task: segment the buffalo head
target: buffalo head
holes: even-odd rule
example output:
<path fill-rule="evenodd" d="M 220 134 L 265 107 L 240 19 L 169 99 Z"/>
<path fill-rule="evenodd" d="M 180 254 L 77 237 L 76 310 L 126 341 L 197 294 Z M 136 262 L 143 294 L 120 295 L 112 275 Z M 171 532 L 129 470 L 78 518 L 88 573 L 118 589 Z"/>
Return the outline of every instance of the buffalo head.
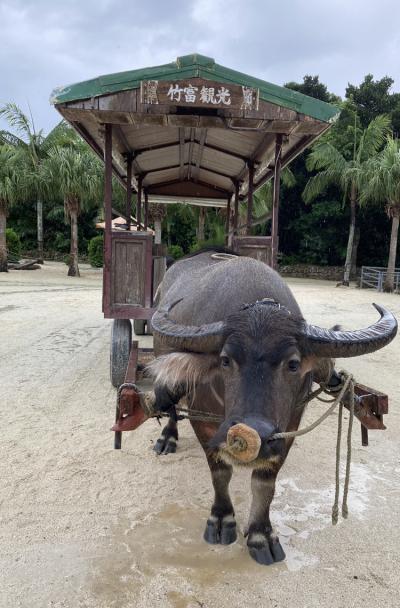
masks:
<path fill-rule="evenodd" d="M 225 419 L 210 443 L 210 447 L 220 450 L 221 457 L 234 463 L 265 466 L 269 463 L 278 462 L 285 457 L 286 445 L 283 439 L 270 440 L 275 433 L 297 428 L 302 414 L 304 403 L 312 382 L 312 373 L 319 365 L 321 358 L 352 357 L 372 352 L 383 347 L 393 339 L 397 331 L 397 322 L 393 315 L 382 307 L 374 304 L 381 318 L 368 328 L 354 331 L 328 330 L 307 324 L 301 316 L 293 313 L 273 300 L 265 299 L 244 307 L 223 321 L 197 327 L 181 325 L 172 320 L 169 313 L 174 306 L 158 310 L 153 317 L 152 324 L 154 334 L 170 348 L 182 351 L 215 354 L 210 360 L 218 362 L 218 375 L 222 378 L 224 387 Z"/>

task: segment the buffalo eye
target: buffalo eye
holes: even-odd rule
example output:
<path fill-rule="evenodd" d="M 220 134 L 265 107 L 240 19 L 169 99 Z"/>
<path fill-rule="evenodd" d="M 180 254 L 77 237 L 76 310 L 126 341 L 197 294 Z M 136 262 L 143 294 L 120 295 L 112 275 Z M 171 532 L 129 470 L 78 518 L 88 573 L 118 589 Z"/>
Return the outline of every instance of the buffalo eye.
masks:
<path fill-rule="evenodd" d="M 226 368 L 228 368 L 230 365 L 230 360 L 228 356 L 224 355 L 223 354 L 220 358 L 220 361 L 221 367 Z"/>
<path fill-rule="evenodd" d="M 293 373 L 298 371 L 300 367 L 300 361 L 297 359 L 292 359 L 288 361 L 288 370 Z"/>

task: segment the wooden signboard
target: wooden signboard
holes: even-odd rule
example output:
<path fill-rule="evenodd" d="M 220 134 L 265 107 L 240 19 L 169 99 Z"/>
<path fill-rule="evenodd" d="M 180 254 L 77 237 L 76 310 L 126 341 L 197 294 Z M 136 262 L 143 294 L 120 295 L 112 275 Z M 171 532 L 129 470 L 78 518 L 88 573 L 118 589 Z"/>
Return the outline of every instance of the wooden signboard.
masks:
<path fill-rule="evenodd" d="M 188 107 L 222 108 L 240 110 L 258 110 L 259 100 L 259 89 L 255 88 L 228 84 L 196 78 L 189 81 L 184 80 L 174 81 L 167 81 L 149 80 L 141 82 L 141 103 L 147 105 L 172 105 Z"/>

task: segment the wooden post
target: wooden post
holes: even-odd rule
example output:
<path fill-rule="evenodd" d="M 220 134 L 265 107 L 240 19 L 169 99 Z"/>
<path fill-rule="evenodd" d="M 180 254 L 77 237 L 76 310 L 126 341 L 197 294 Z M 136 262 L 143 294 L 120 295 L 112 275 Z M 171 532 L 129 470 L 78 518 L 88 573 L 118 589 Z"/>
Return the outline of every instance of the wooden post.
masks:
<path fill-rule="evenodd" d="M 137 230 L 140 231 L 141 229 L 141 219 L 142 197 L 142 186 L 143 176 L 139 174 L 138 181 L 137 202 Z"/>
<path fill-rule="evenodd" d="M 275 143 L 275 158 L 274 173 L 273 196 L 273 205 L 272 228 L 272 267 L 277 270 L 278 259 L 277 261 L 278 251 L 278 245 L 279 241 L 278 236 L 279 207 L 280 187 L 281 162 L 282 142 L 282 135 L 277 133 Z"/>
<path fill-rule="evenodd" d="M 246 235 L 250 235 L 252 219 L 253 202 L 254 176 L 254 163 L 249 161 L 248 168 L 248 177 L 249 181 L 248 186 L 248 197 L 247 216 Z"/>
<path fill-rule="evenodd" d="M 235 191 L 234 208 L 234 212 L 233 225 L 234 233 L 236 236 L 237 232 L 238 225 L 239 209 L 239 196 L 240 184 L 238 180 L 235 184 Z"/>
<path fill-rule="evenodd" d="M 144 230 L 147 231 L 148 225 L 148 193 L 149 192 L 145 191 L 145 197 L 144 216 Z"/>
<path fill-rule="evenodd" d="M 132 156 L 130 153 L 127 157 L 127 177 L 126 200 L 126 214 L 127 230 L 130 231 L 131 221 L 131 213 L 132 191 Z"/>
<path fill-rule="evenodd" d="M 229 236 L 230 226 L 231 206 L 231 196 L 229 196 L 227 200 L 227 212 L 225 230 L 225 241 L 226 245 L 229 245 Z"/>
<path fill-rule="evenodd" d="M 105 131 L 104 156 L 105 169 L 104 190 L 105 237 L 104 242 L 103 284 L 103 311 L 108 312 L 110 305 L 110 281 L 111 261 L 112 245 L 111 241 L 112 221 L 112 124 L 105 124 Z"/>

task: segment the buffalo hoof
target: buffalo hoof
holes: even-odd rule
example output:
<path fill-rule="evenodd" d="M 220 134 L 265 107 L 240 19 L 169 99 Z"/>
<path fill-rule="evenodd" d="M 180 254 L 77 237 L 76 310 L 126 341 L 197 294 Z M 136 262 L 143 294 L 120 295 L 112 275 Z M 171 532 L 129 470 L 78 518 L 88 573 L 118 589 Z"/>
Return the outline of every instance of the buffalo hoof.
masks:
<path fill-rule="evenodd" d="M 169 437 L 161 436 L 156 442 L 153 448 L 157 455 L 165 455 L 170 454 L 176 452 L 177 444 L 175 437 Z"/>
<path fill-rule="evenodd" d="M 254 533 L 249 536 L 248 543 L 249 554 L 256 562 L 262 565 L 270 565 L 277 562 L 283 561 L 286 557 L 283 549 L 279 541 L 278 537 L 271 535 L 265 535 L 261 533 Z"/>
<path fill-rule="evenodd" d="M 217 544 L 228 545 L 233 543 L 237 540 L 236 523 L 233 515 L 228 515 L 222 518 L 219 518 L 215 516 L 211 516 L 207 521 L 205 531 L 203 536 L 205 541 L 211 544 Z"/>

